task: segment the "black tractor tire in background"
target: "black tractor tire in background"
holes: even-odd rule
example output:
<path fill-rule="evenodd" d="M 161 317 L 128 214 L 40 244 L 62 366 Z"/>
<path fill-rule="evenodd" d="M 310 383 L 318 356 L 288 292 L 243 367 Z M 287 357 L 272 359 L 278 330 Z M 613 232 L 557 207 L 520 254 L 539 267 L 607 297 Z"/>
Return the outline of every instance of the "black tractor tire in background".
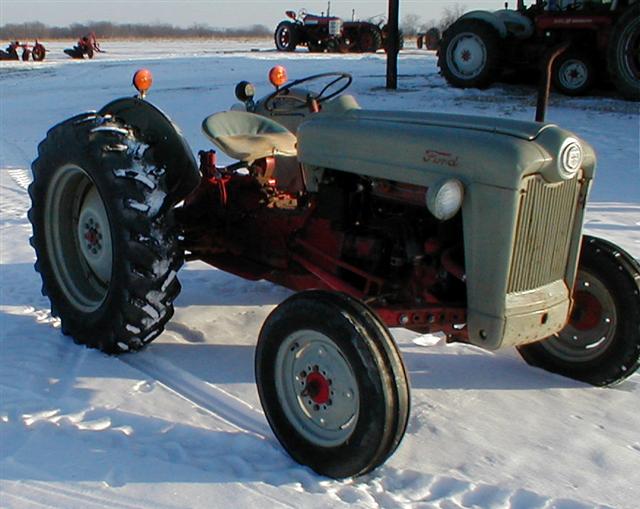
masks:
<path fill-rule="evenodd" d="M 39 44 L 36 44 L 33 49 L 32 52 L 32 57 L 34 61 L 43 61 L 45 58 L 46 54 L 46 50 L 43 45 Z"/>
<path fill-rule="evenodd" d="M 476 19 L 463 19 L 454 23 L 443 35 L 438 54 L 438 64 L 442 74 L 451 85 L 462 88 L 486 88 L 500 77 L 501 73 L 502 53 L 500 48 L 501 40 L 498 31 L 487 23 Z"/>
<path fill-rule="evenodd" d="M 324 52 L 327 48 L 325 43 L 321 41 L 308 41 L 307 45 L 309 52 L 316 53 L 320 53 Z"/>
<path fill-rule="evenodd" d="M 519 346 L 518 350 L 527 363 L 537 367 L 597 386 L 613 385 L 626 379 L 640 367 L 640 266 L 634 258 L 614 244 L 599 238 L 584 236 L 577 277 L 573 295 L 574 302 L 569 323 L 558 334 L 539 342 Z"/>
<path fill-rule="evenodd" d="M 616 88 L 622 96 L 629 100 L 640 101 L 640 3 L 636 2 L 629 7 L 618 20 L 614 26 L 609 44 L 607 57 L 609 74 Z"/>
<path fill-rule="evenodd" d="M 596 81 L 596 72 L 595 67 L 590 57 L 584 52 L 572 49 L 568 49 L 557 57 L 553 65 L 552 72 L 552 82 L 555 90 L 565 95 L 572 96 L 581 96 L 586 94 L 593 86 Z"/>
<path fill-rule="evenodd" d="M 154 158 L 154 148 L 139 141 L 134 130 L 110 118 L 92 114 L 85 114 L 70 119 L 52 128 L 38 147 L 38 156 L 32 165 L 34 179 L 29 188 L 32 205 L 28 215 L 33 229 L 31 241 L 36 253 L 36 269 L 42 277 L 42 293 L 50 299 L 52 314 L 61 319 L 62 332 L 73 337 L 76 342 L 110 353 L 138 350 L 158 336 L 173 313 L 173 301 L 181 290 L 176 274 L 183 262 L 174 226 L 172 204 L 167 203 L 166 172 Z"/>
<path fill-rule="evenodd" d="M 291 52 L 295 50 L 299 41 L 296 24 L 288 21 L 283 21 L 278 24 L 274 33 L 274 37 L 275 45 L 277 50 Z"/>
<path fill-rule="evenodd" d="M 358 40 L 356 44 L 358 51 L 363 52 L 375 52 L 382 47 L 382 36 L 379 30 L 375 28 L 365 28 L 360 31 L 358 36 Z"/>
<path fill-rule="evenodd" d="M 271 428 L 282 445 L 295 460 L 322 475 L 339 478 L 361 475 L 381 465 L 397 448 L 406 430 L 410 404 L 408 380 L 400 354 L 388 329 L 376 314 L 360 301 L 341 293 L 315 290 L 295 294 L 279 305 L 269 316 L 262 327 L 256 350 L 255 365 L 256 381 L 261 402 Z"/>

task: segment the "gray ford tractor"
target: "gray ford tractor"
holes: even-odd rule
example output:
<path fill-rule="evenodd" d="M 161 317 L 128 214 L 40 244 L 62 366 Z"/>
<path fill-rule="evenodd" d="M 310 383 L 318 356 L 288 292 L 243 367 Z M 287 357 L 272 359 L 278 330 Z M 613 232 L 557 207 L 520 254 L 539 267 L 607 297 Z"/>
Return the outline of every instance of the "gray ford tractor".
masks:
<path fill-rule="evenodd" d="M 611 81 L 622 96 L 630 100 L 640 101 L 640 3 L 636 0 L 552 0 L 548 2 L 540 0 L 526 7 L 524 0 L 518 0 L 517 10 L 474 11 L 464 14 L 446 30 L 440 43 L 438 64 L 443 75 L 450 84 L 461 88 L 472 87 L 483 88 L 500 79 L 505 73 L 534 74 L 545 66 L 550 53 L 560 45 L 567 45 L 566 49 L 556 60 L 553 66 L 552 80 L 556 90 L 567 95 L 584 95 L 598 82 Z"/>
<path fill-rule="evenodd" d="M 218 166 L 214 150 L 200 151 L 198 164 L 189 145 L 168 117 L 143 97 L 151 80 L 148 71 L 135 74 L 140 97 L 118 99 L 93 112 L 80 114 L 53 126 L 39 145 L 29 192 L 33 203 L 29 213 L 42 288 L 65 333 L 79 343 L 113 354 L 138 351 L 160 335 L 173 313 L 173 303 L 180 290 L 177 273 L 185 260 L 200 260 L 247 279 L 271 281 L 297 291 L 271 312 L 260 331 L 255 354 L 255 374 L 259 397 L 274 434 L 294 459 L 325 475 L 339 478 L 363 474 L 383 463 L 401 443 L 409 416 L 409 381 L 389 327 L 404 327 L 420 333 L 443 333 L 449 342 L 467 343 L 487 349 L 517 347 L 527 363 L 598 386 L 619 383 L 637 370 L 640 356 L 640 267 L 634 258 L 612 243 L 582 234 L 583 214 L 596 163 L 593 149 L 577 136 L 553 124 L 418 112 L 364 110 L 345 90 L 353 78 L 345 73 L 325 73 L 285 83 L 282 67 L 270 73 L 276 90 L 256 102 L 253 85 L 242 81 L 235 90 L 241 104 L 206 117 L 201 126 L 208 141 L 236 162 Z"/>

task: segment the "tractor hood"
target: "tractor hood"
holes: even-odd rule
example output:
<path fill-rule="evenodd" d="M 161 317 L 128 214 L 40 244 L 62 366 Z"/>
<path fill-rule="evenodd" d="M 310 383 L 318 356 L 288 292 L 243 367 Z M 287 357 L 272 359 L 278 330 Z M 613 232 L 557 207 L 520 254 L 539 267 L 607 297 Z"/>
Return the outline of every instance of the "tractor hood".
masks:
<path fill-rule="evenodd" d="M 558 155 L 569 137 L 578 141 L 574 135 L 551 124 L 472 116 L 416 112 L 376 111 L 353 109 L 336 114 L 320 114 L 301 124 L 298 130 L 298 158 L 306 165 L 341 170 L 368 176 L 427 186 L 444 176 L 455 176 L 468 184 L 477 183 L 513 189 L 519 188 L 523 176 L 539 173 L 549 182 L 557 182 L 563 179 L 557 164 Z M 594 160 L 593 152 L 586 143 L 579 142 L 583 150 L 585 166 L 593 168 Z"/>

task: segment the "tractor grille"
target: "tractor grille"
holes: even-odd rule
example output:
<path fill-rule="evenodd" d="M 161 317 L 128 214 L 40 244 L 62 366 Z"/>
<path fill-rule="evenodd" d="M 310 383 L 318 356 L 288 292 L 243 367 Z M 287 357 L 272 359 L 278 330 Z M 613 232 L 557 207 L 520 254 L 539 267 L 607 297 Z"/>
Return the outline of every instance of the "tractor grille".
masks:
<path fill-rule="evenodd" d="M 538 175 L 526 179 L 519 206 L 517 227 L 507 293 L 520 292 L 537 288 L 554 281 L 564 279 L 576 208 L 580 190 L 581 179 L 575 178 L 556 184 L 548 184 Z"/>

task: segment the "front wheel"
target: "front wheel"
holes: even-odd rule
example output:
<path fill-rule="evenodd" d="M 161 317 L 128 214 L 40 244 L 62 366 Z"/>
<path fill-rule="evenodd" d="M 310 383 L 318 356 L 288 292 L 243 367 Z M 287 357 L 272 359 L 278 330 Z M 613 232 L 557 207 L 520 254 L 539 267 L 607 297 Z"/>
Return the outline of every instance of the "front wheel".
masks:
<path fill-rule="evenodd" d="M 183 261 L 174 230 L 171 204 L 167 202 L 168 189 L 165 172 L 154 154 L 154 147 L 141 141 L 132 129 L 109 117 L 87 114 L 72 118 L 52 128 L 38 148 L 38 157 L 32 165 L 34 179 L 29 189 L 32 202 L 29 217 L 33 229 L 32 244 L 36 253 L 36 269 L 42 277 L 42 293 L 50 298 L 52 315 L 60 317 L 63 333 L 70 335 L 79 343 L 111 353 L 140 349 L 160 334 L 173 313 L 173 301 L 181 290 L 176 274 Z"/>
<path fill-rule="evenodd" d="M 271 428 L 282 445 L 295 460 L 326 476 L 340 478 L 364 474 L 380 465 L 394 452 L 404 435 L 409 413 L 409 388 L 404 366 L 396 346 L 388 330 L 375 313 L 362 303 L 344 294 L 324 291 L 306 291 L 290 297 L 270 314 L 262 328 L 256 350 L 256 378 L 260 399 Z"/>
<path fill-rule="evenodd" d="M 552 73 L 552 78 L 555 89 L 563 94 L 571 96 L 580 96 L 586 94 L 592 87 L 595 81 L 595 67 L 589 57 L 582 52 L 569 50 L 558 57 L 554 63 Z"/>
<path fill-rule="evenodd" d="M 598 386 L 612 385 L 621 382 L 635 372 L 640 365 L 640 266 L 633 257 L 616 246 L 604 240 L 584 235 L 581 256 L 573 296 L 574 301 L 569 323 L 557 334 L 543 341 L 517 347 L 526 363 L 572 378 Z"/>

